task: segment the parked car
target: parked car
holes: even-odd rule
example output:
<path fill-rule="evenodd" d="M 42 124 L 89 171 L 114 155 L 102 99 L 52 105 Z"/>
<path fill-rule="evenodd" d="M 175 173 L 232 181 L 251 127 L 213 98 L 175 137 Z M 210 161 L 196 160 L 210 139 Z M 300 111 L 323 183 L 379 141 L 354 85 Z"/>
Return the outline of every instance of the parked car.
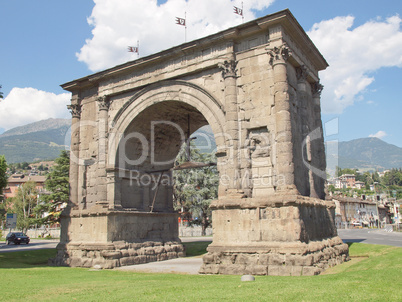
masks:
<path fill-rule="evenodd" d="M 355 228 L 362 228 L 362 223 L 354 221 L 353 223 L 352 221 L 352 226 Z"/>
<path fill-rule="evenodd" d="M 11 243 L 18 244 L 24 243 L 29 244 L 30 240 L 30 237 L 25 234 L 21 232 L 11 232 L 6 236 L 6 240 L 8 245 Z"/>

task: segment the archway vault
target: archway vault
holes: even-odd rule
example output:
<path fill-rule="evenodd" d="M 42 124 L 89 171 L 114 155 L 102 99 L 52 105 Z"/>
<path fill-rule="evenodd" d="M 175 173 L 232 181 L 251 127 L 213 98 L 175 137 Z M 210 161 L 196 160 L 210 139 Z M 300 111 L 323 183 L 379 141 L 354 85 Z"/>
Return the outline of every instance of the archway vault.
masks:
<path fill-rule="evenodd" d="M 192 133 L 200 127 L 207 124 L 210 125 L 215 136 L 217 146 L 224 148 L 225 142 L 223 134 L 225 131 L 225 114 L 222 103 L 201 87 L 184 81 L 171 80 L 156 83 L 146 87 L 133 95 L 123 106 L 118 112 L 111 123 L 110 137 L 108 151 L 108 166 L 114 166 L 117 156 L 117 152 L 122 135 L 136 118 L 149 108 L 164 103 L 176 104 L 183 103 L 194 109 L 193 112 L 197 111 L 206 121 L 203 125 L 199 120 L 197 125 L 194 125 L 190 132 Z M 157 121 L 163 121 L 165 117 L 161 115 L 157 118 L 148 120 Z M 180 124 L 182 129 L 187 135 L 187 125 Z M 185 120 L 189 117 L 184 116 Z M 187 119 L 184 124 L 187 124 Z"/>

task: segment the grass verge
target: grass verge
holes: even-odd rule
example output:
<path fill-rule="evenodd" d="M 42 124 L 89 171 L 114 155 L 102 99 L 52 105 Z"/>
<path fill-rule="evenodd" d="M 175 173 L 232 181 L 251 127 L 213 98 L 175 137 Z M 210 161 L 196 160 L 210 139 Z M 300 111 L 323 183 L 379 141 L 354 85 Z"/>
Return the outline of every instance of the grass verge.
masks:
<path fill-rule="evenodd" d="M 402 248 L 354 243 L 350 247 L 350 255 L 359 261 L 345 263 L 328 270 L 326 274 L 308 277 L 289 277 L 257 276 L 255 282 L 240 282 L 240 276 L 163 274 L 136 273 L 114 270 L 91 271 L 87 269 L 59 267 L 46 267 L 46 259 L 55 255 L 55 249 L 0 254 L 0 282 L 2 289 L 0 300 L 5 301 L 225 301 L 363 301 L 401 301 L 401 264 Z M 206 243 L 185 244 L 190 254 L 199 255 L 201 247 Z"/>

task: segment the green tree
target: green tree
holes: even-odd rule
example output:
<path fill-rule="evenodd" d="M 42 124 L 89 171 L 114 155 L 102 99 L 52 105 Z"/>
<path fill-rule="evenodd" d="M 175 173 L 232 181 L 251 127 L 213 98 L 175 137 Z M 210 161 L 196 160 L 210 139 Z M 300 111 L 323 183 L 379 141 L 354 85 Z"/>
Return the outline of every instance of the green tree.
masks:
<path fill-rule="evenodd" d="M 31 227 L 36 224 L 36 216 L 35 207 L 37 206 L 38 198 L 38 193 L 35 182 L 29 181 L 20 186 L 14 199 L 13 207 L 13 211 L 17 214 L 17 228 L 25 232 Z"/>
<path fill-rule="evenodd" d="M 335 191 L 336 190 L 334 185 L 329 185 L 328 187 L 328 191 L 334 193 Z"/>
<path fill-rule="evenodd" d="M 371 177 L 374 183 L 375 182 L 380 182 L 381 180 L 379 174 L 377 172 L 373 172 L 375 173 L 372 173 Z"/>
<path fill-rule="evenodd" d="M 176 208 L 181 208 L 184 213 L 188 212 L 193 216 L 198 217 L 198 223 L 200 223 L 202 228 L 202 235 L 205 235 L 206 228 L 212 223 L 210 205 L 212 200 L 217 198 L 219 179 L 218 171 L 215 165 L 205 167 L 182 170 L 178 170 L 174 172 L 174 197 Z M 216 161 L 213 155 L 202 153 L 192 144 L 191 151 L 191 161 L 203 163 L 212 163 Z M 183 145 L 178 155 L 176 161 L 176 166 L 187 161 L 186 151 Z"/>
<path fill-rule="evenodd" d="M 3 191 L 6 186 L 7 186 L 7 182 L 8 178 L 6 173 L 7 171 L 7 165 L 6 160 L 4 155 L 0 155 L 0 203 L 3 199 Z"/>
<path fill-rule="evenodd" d="M 21 162 L 23 163 L 19 163 L 17 166 L 17 168 L 24 170 L 26 170 L 31 169 L 29 165 L 29 163 L 25 162 Z"/>
<path fill-rule="evenodd" d="M 400 169 L 390 169 L 392 170 L 386 173 L 385 174 L 383 178 L 384 185 L 389 186 L 394 185 L 398 186 L 402 186 L 402 170 Z"/>
<path fill-rule="evenodd" d="M 356 169 L 352 169 L 348 168 L 342 169 L 341 167 L 337 166 L 336 167 L 336 174 L 338 177 L 343 175 L 345 174 L 349 174 L 356 175 L 358 174 L 358 170 Z"/>
<path fill-rule="evenodd" d="M 7 182 L 8 178 L 6 173 L 7 169 L 7 165 L 6 160 L 4 155 L 0 155 L 0 226 L 3 224 L 3 220 L 5 220 L 6 208 L 5 203 L 5 199 L 3 195 L 3 191 L 6 186 L 7 186 Z"/>
<path fill-rule="evenodd" d="M 42 196 L 44 202 L 40 205 L 41 211 L 49 213 L 46 217 L 42 218 L 41 224 L 51 224 L 59 222 L 63 203 L 64 204 L 67 204 L 69 199 L 69 170 L 70 160 L 68 151 L 63 150 L 60 155 L 55 161 L 55 165 L 52 172 L 48 174 L 45 184 L 46 189 L 52 194 Z"/>
<path fill-rule="evenodd" d="M 4 92 L 0 91 L 0 99 L 3 99 L 3 93 Z M 2 85 L 0 85 L 0 89 L 2 89 Z"/>
<path fill-rule="evenodd" d="M 11 164 L 9 165 L 8 166 L 9 170 L 11 174 L 12 174 L 16 173 L 16 164 Z"/>

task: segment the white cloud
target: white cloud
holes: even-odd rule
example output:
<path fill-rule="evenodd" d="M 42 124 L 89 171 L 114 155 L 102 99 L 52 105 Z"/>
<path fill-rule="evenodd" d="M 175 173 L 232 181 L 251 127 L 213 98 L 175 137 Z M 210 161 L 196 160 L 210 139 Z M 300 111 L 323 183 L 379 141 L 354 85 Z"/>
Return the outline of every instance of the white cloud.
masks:
<path fill-rule="evenodd" d="M 241 6 L 241 0 L 168 0 L 158 6 L 158 0 L 94 0 L 95 6 L 87 22 L 93 27 L 93 37 L 89 39 L 77 54 L 78 60 L 86 63 L 92 71 L 99 71 L 137 58 L 136 54 L 127 52 L 127 46 L 135 46 L 140 41 L 140 55 L 145 56 L 185 42 L 184 27 L 175 24 L 175 17 L 183 18 L 186 11 L 187 31 L 187 42 L 208 35 L 241 23 L 241 17 L 233 13 L 233 6 Z M 402 34 L 400 27 L 402 19 L 397 14 L 385 20 L 377 18 L 354 28 L 354 16 L 339 17 L 316 23 L 308 33 L 331 67 L 320 73 L 321 80 L 325 88 L 322 95 L 322 113 L 340 113 L 355 102 L 363 99 L 364 93 L 375 80 L 374 72 L 380 68 L 393 66 L 402 67 Z M 244 12 L 246 21 L 256 18 L 253 11 L 266 9 L 275 0 L 249 0 Z"/>
<path fill-rule="evenodd" d="M 381 131 L 382 130 L 378 131 L 378 132 L 374 134 L 370 134 L 369 137 L 373 137 L 381 139 L 385 137 L 386 135 L 387 137 L 387 133 L 385 131 Z"/>
<path fill-rule="evenodd" d="M 140 55 L 145 56 L 185 42 L 185 30 L 183 26 L 175 24 L 175 17 L 183 18 L 186 11 L 187 35 L 187 42 L 242 23 L 241 17 L 233 13 L 233 6 L 241 7 L 241 0 L 169 0 L 159 6 L 157 0 L 94 0 L 95 6 L 91 15 L 88 19 L 88 23 L 93 27 L 92 33 L 93 37 L 88 39 L 77 55 L 79 61 L 85 62 L 92 71 L 97 71 L 117 65 L 137 58 L 137 54 L 127 52 L 127 46 L 136 46 L 139 39 L 140 45 Z M 249 0 L 244 11 L 245 20 L 250 20 L 256 18 L 251 9 L 260 10 L 268 7 L 275 0 Z"/>
<path fill-rule="evenodd" d="M 71 117 L 66 107 L 66 105 L 70 103 L 71 95 L 70 93 L 65 93 L 57 95 L 53 93 L 42 91 L 32 88 L 13 88 L 10 92 L 4 99 L 0 101 L 0 128 L 4 128 L 6 130 L 19 126 L 49 118 L 67 118 Z"/>
<path fill-rule="evenodd" d="M 350 16 L 344 17 L 337 17 L 333 19 L 316 23 L 308 33 L 310 37 L 331 66 L 326 70 L 320 73 L 321 81 L 325 87 L 322 96 L 322 108 L 324 113 L 341 113 L 346 107 L 351 106 L 368 87 L 375 80 L 373 72 L 383 67 L 402 67 L 402 32 L 400 28 L 402 21 L 398 14 L 383 21 L 380 19 L 369 21 L 362 25 L 352 29 L 354 21 L 354 17 Z"/>

